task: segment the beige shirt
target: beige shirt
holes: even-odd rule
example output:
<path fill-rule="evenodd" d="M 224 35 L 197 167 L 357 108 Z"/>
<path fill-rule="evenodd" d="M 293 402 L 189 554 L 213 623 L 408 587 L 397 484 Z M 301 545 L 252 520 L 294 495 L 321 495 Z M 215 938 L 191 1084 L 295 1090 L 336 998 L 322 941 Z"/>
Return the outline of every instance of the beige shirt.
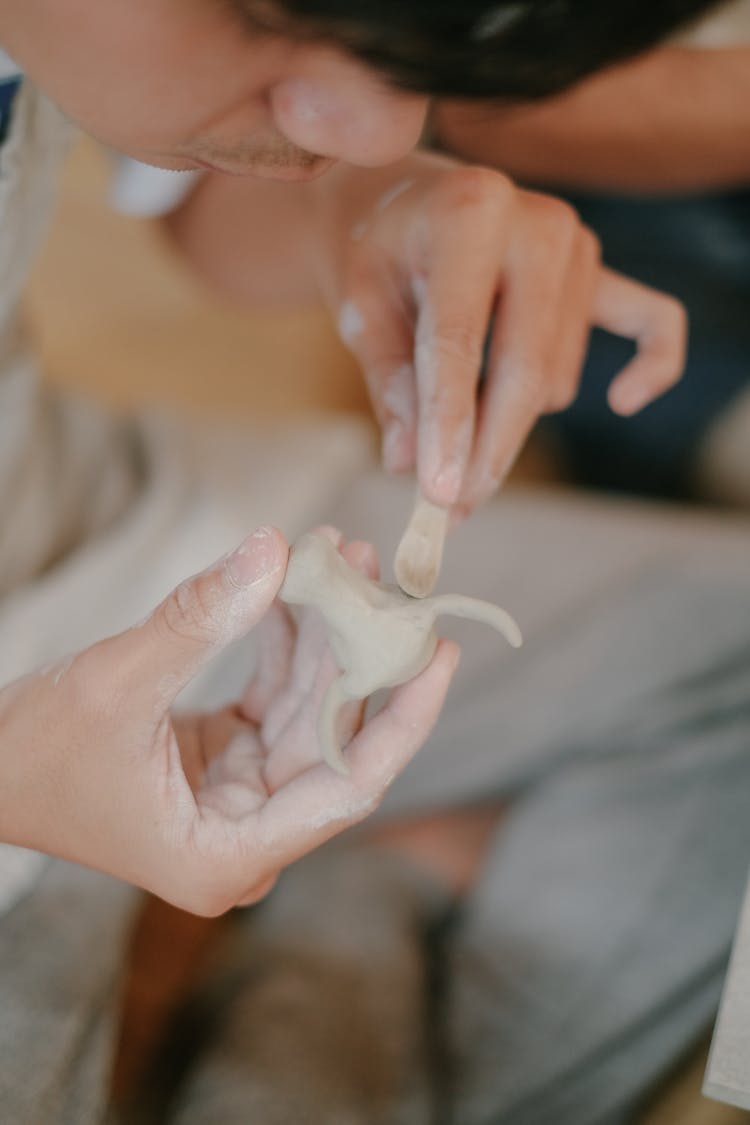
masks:
<path fill-rule="evenodd" d="M 59 111 L 27 81 L 16 97 L 10 134 L 0 153 L 0 686 L 140 621 L 178 583 L 237 545 L 253 527 L 274 522 L 291 539 L 322 519 L 347 480 L 369 463 L 371 446 L 364 422 L 340 415 L 221 430 L 151 415 L 123 422 L 70 395 L 53 392 L 42 381 L 20 317 L 20 297 L 54 203 L 59 169 L 68 148 L 71 130 Z M 33 888 L 47 860 L 37 854 L 0 844 L 0 916 Z M 185 699 L 199 706 L 204 686 L 198 679 Z"/>
<path fill-rule="evenodd" d="M 729 1 L 701 18 L 690 27 L 673 38 L 672 42 L 680 45 L 706 49 L 715 49 L 742 45 L 750 43 L 750 0 L 727 0 Z"/>

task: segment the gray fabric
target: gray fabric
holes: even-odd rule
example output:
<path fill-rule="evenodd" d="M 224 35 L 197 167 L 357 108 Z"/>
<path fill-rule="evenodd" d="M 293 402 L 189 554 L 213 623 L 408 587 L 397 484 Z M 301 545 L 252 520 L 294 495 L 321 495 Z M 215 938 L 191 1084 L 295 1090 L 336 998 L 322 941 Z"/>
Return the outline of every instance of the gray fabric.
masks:
<path fill-rule="evenodd" d="M 746 896 L 739 927 L 736 935 L 733 953 L 725 984 L 724 995 L 711 1047 L 703 1091 L 707 1095 L 750 1110 L 750 887 Z"/>
<path fill-rule="evenodd" d="M 134 890 L 101 875 L 56 860 L 50 863 L 36 889 L 0 920 L 0 1120 L 11 1125 L 90 1125 L 103 1120 L 118 1006 L 124 949 L 138 896 Z"/>
<path fill-rule="evenodd" d="M 170 1119 L 182 1125 L 243 1125 L 250 1121 L 265 1125 L 428 1125 L 433 1119 L 432 1059 L 422 941 L 425 925 L 446 907 L 436 887 L 407 864 L 357 848 L 328 848 L 288 870 L 266 903 L 244 915 L 224 955 L 221 967 L 207 986 L 208 1010 L 202 1018 L 214 1024 L 214 1035 L 194 1074 L 188 1077 Z"/>
<path fill-rule="evenodd" d="M 562 1123 L 585 1125 L 606 1120 L 606 1113 L 629 1107 L 704 1032 L 715 1012 L 750 853 L 750 820 L 747 803 L 750 786 L 750 711 L 717 702 L 707 723 L 649 726 L 612 745 L 605 759 L 594 756 L 560 766 L 517 801 L 501 831 L 454 940 L 450 1026 L 457 1063 L 457 1119 L 463 1125 Z M 750 666 L 744 668 L 745 697 L 750 690 Z"/>
<path fill-rule="evenodd" d="M 750 855 L 750 613 L 750 530 L 746 520 L 734 522 L 662 508 L 588 501 L 566 496 L 509 495 L 470 522 L 451 545 L 441 587 L 498 599 L 518 617 L 527 639 L 520 653 L 506 651 L 500 639 L 475 627 L 460 629 L 465 654 L 460 678 L 432 740 L 392 789 L 380 818 L 497 796 L 512 798 L 512 811 L 499 826 L 480 881 L 446 939 L 447 989 L 440 1027 L 452 1065 L 452 1103 L 442 1105 L 453 1125 L 610 1125 L 631 1119 L 638 1101 L 706 1030 L 715 1012 Z M 300 1070 L 295 1058 L 308 1047 L 316 1059 L 319 1040 L 296 1022 L 294 1039 L 274 1038 L 275 1095 L 251 1065 L 248 1032 L 229 1020 L 186 1091 L 181 1125 L 209 1120 L 189 1098 L 210 1087 L 211 1115 L 217 1120 L 317 1121 L 317 1076 Z M 332 518 L 350 533 L 373 536 L 385 553 L 395 540 L 410 503 L 407 488 L 378 479 L 357 483 Z M 316 906 L 300 893 L 293 940 L 316 951 Z M 346 932 L 353 921 L 346 895 L 325 899 L 324 934 Z M 350 1104 L 348 1123 L 372 1121 L 366 1090 L 360 1086 L 360 1104 Z M 308 980 L 298 995 L 299 1013 L 320 1000 L 321 990 Z M 274 1117 L 250 1112 L 258 1089 L 275 1105 Z M 254 983 L 237 1000 L 252 1025 Z M 275 973 L 273 950 L 266 951 L 258 973 Z M 252 940 L 238 956 L 253 962 Z M 283 1077 L 295 1074 L 293 1097 Z"/>

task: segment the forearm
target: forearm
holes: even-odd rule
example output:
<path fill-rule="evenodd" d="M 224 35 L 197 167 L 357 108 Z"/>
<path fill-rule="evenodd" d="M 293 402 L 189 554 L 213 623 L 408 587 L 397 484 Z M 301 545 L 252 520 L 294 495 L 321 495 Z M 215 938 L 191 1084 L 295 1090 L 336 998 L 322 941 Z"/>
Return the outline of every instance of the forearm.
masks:
<path fill-rule="evenodd" d="M 641 59 L 596 76 L 565 95 L 537 105 L 507 109 L 444 103 L 437 108 L 435 119 L 439 141 L 452 152 L 497 167 L 522 180 L 568 187 L 662 192 L 707 190 L 750 183 L 750 47 L 715 50 L 694 50 L 673 47 L 660 49 Z"/>

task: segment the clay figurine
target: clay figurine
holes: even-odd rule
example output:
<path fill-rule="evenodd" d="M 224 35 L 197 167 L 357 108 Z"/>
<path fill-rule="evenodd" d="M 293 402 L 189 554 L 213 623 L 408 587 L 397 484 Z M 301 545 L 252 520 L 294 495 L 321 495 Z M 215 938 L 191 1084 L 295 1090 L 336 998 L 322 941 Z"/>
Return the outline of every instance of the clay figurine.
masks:
<path fill-rule="evenodd" d="M 520 629 L 507 612 L 491 603 L 460 595 L 442 595 L 415 600 L 397 587 L 374 581 L 349 565 L 327 537 L 313 532 L 303 535 L 293 547 L 285 579 L 279 597 L 288 604 L 315 607 L 325 619 L 331 651 L 342 675 L 332 683 L 324 698 L 318 721 L 318 735 L 324 759 L 336 772 L 348 773 L 337 734 L 337 717 L 342 706 L 348 701 L 365 699 L 382 688 L 395 687 L 417 676 L 430 662 L 437 646 L 436 619 L 442 615 L 452 615 L 488 624 L 502 633 L 514 648 L 522 644 Z"/>

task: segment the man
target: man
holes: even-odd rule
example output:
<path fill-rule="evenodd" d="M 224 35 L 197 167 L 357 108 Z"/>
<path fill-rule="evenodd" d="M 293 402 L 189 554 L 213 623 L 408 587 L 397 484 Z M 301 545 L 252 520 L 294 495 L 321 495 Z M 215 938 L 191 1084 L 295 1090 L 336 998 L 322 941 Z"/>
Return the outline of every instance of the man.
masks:
<path fill-rule="evenodd" d="M 678 305 L 599 266 L 595 242 L 567 208 L 517 189 L 501 175 L 409 154 L 423 128 L 429 92 L 539 94 L 646 43 L 704 5 L 642 5 L 603 23 L 594 6 L 465 6 L 460 17 L 416 10 L 304 8 L 168 1 L 138 3 L 35 0 L 25 6 L 0 5 L 4 47 L 26 75 L 72 119 L 122 152 L 167 167 L 311 180 L 286 200 L 301 222 L 282 226 L 341 314 L 342 329 L 362 359 L 381 422 L 388 468 L 416 470 L 425 495 L 461 515 L 497 489 L 536 415 L 571 399 L 591 320 L 639 341 L 639 356 L 612 384 L 609 401 L 624 414 L 638 409 L 678 378 L 683 352 L 683 317 Z M 331 671 L 320 639 L 303 627 L 299 642 L 269 621 L 258 678 L 231 710 L 172 721 L 170 704 L 204 665 L 268 611 L 283 579 L 287 548 L 279 533 L 261 529 L 214 567 L 183 584 L 141 624 L 39 672 L 32 669 L 86 631 L 77 616 L 95 611 L 99 636 L 116 617 L 107 600 L 154 574 L 167 549 L 153 539 L 171 520 L 174 529 L 195 509 L 163 485 L 158 445 L 141 431 L 108 425 L 36 391 L 13 321 L 16 298 L 46 206 L 65 127 L 52 105 L 28 86 L 17 96 L 5 151 L 4 326 L 11 428 L 6 448 L 9 534 L 2 588 L 11 596 L 2 627 L 15 626 L 5 665 L 30 674 L 2 692 L 2 821 L 4 839 L 97 866 L 196 911 L 212 913 L 262 897 L 285 865 L 370 811 L 425 737 L 438 712 L 455 664 L 455 651 L 445 643 L 428 670 L 355 735 L 350 779 L 338 781 L 317 764 L 313 737 L 314 702 Z M 40 979 L 9 981 L 2 1034 L 8 1038 L 10 1117 L 85 1120 L 96 1113 L 102 1091 L 96 1051 L 107 1047 L 99 1023 L 127 900 L 112 891 L 108 941 L 90 968 L 91 991 L 71 1003 L 75 1023 L 38 1038 Z M 68 923 L 73 948 L 81 920 L 96 935 L 99 911 L 82 876 L 52 867 L 37 891 L 8 914 L 9 949 L 34 937 L 43 963 L 60 887 L 73 886 L 81 915 Z M 174 222 L 175 233 L 206 272 L 231 285 L 244 274 L 221 251 L 208 218 L 233 184 L 208 176 Z M 269 754 L 295 761 L 284 787 L 269 793 L 263 775 Z M 487 325 L 499 299 L 483 390 L 476 394 Z M 474 770 L 462 798 L 473 799 L 490 780 Z M 271 740 L 266 723 L 275 707 L 288 720 Z M 344 548 L 357 565 L 373 568 L 367 549 Z M 492 782 L 498 795 L 507 788 L 508 776 Z M 190 529 L 210 539 L 199 519 Z"/>

